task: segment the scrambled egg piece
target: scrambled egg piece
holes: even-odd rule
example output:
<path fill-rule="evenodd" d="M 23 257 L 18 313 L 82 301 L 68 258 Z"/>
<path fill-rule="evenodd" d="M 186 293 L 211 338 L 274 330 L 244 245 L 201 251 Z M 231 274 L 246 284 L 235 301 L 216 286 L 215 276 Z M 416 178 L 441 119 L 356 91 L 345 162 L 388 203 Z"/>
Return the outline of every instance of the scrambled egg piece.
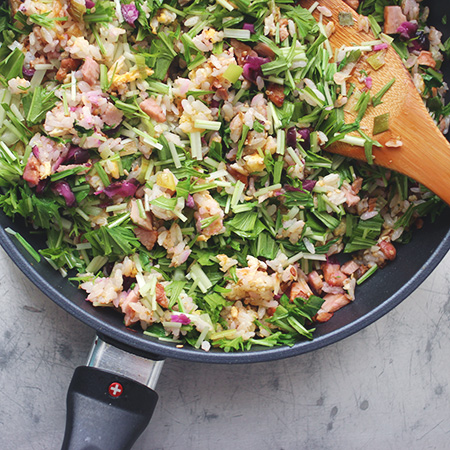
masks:
<path fill-rule="evenodd" d="M 123 74 L 115 75 L 111 84 L 111 90 L 117 90 L 122 87 L 127 83 L 143 78 L 141 72 L 136 68 L 132 70 Z M 150 76 L 155 72 L 151 69 L 146 66 L 145 70 L 146 76 Z"/>

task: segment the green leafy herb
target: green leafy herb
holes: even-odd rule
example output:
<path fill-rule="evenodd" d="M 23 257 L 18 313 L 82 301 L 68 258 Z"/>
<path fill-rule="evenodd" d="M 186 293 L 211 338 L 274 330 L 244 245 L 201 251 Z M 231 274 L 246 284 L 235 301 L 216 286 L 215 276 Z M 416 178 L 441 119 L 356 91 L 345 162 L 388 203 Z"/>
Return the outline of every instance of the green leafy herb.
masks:
<path fill-rule="evenodd" d="M 16 48 L 0 61 L 0 73 L 7 81 L 17 77 L 22 76 L 22 69 L 25 58 L 25 54 L 17 48 Z"/>
<path fill-rule="evenodd" d="M 39 14 L 31 14 L 29 15 L 29 19 L 31 22 L 43 27 L 52 29 L 54 25 L 54 21 L 65 21 L 69 18 L 67 17 L 48 17 L 50 13 L 50 11 L 45 13 Z"/>
<path fill-rule="evenodd" d="M 28 126 L 32 126 L 41 123 L 44 119 L 46 113 L 54 107 L 59 100 L 56 96 L 53 91 L 47 91 L 44 87 L 38 86 L 33 91 L 27 94 L 22 97 L 23 106 L 26 120 Z"/>

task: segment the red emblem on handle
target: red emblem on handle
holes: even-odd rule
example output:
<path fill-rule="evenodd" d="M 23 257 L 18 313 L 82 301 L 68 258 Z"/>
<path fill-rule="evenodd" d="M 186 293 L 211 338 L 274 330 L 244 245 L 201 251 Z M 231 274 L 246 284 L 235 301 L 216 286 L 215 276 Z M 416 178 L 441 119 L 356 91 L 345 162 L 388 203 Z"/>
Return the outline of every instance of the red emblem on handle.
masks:
<path fill-rule="evenodd" d="M 119 397 L 123 392 L 123 387 L 120 383 L 116 382 L 114 382 L 110 384 L 108 391 L 111 396 L 115 398 Z"/>

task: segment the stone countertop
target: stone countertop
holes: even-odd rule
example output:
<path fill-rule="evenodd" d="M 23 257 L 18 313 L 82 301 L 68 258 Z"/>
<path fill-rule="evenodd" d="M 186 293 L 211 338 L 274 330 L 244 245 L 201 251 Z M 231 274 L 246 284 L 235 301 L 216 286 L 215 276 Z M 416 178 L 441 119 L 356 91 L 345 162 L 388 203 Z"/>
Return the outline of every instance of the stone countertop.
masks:
<path fill-rule="evenodd" d="M 223 366 L 167 360 L 157 388 L 160 400 L 150 424 L 135 446 L 134 450 L 239 449 L 334 449 L 450 449 L 450 253 L 420 288 L 394 310 L 364 330 L 338 343 L 314 352 L 286 360 L 248 365 Z M 60 309 L 30 283 L 0 249 L 0 279 L 2 312 L 0 322 L 0 449 L 60 449 L 65 423 L 65 396 L 74 368 L 85 363 L 94 335 L 93 331 Z"/>

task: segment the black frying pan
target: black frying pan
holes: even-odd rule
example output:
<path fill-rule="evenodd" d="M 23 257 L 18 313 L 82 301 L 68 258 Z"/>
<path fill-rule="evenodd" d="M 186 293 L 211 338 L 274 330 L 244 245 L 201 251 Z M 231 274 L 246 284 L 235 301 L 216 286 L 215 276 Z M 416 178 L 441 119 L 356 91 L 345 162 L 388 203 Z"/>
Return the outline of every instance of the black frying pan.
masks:
<path fill-rule="evenodd" d="M 63 278 L 44 261 L 38 264 L 4 229 L 10 227 L 19 232 L 36 248 L 40 248 L 39 236 L 31 233 L 22 223 L 12 221 L 0 212 L 0 243 L 11 258 L 31 281 L 62 308 L 96 330 L 103 340 L 132 353 L 155 360 L 169 357 L 198 362 L 225 363 L 246 363 L 267 361 L 289 357 L 315 350 L 345 338 L 367 326 L 391 310 L 416 289 L 432 271 L 450 248 L 450 210 L 448 209 L 433 223 L 426 221 L 423 229 L 416 231 L 411 244 L 398 248 L 397 259 L 358 288 L 356 300 L 335 314 L 332 320 L 317 327 L 314 340 L 300 342 L 292 347 L 269 348 L 254 348 L 248 352 L 226 353 L 212 349 L 209 353 L 191 348 L 177 348 L 175 344 L 160 341 L 123 326 L 122 316 L 107 308 L 95 308 L 85 300 L 85 295 L 67 280 Z M 68 397 L 68 421 L 63 449 L 102 449 L 109 450 L 130 448 L 149 421 L 158 397 L 151 389 L 130 379 L 97 369 L 84 367 L 77 369 L 71 384 Z M 431 0 L 426 2 L 431 8 L 430 22 L 440 29 L 444 28 L 440 20 L 446 15 L 450 18 L 450 3 Z M 444 67 L 445 78 L 450 81 L 450 68 L 448 64 Z M 123 395 L 114 388 L 116 382 L 120 382 Z M 103 420 L 93 421 L 94 414 L 100 414 Z"/>

